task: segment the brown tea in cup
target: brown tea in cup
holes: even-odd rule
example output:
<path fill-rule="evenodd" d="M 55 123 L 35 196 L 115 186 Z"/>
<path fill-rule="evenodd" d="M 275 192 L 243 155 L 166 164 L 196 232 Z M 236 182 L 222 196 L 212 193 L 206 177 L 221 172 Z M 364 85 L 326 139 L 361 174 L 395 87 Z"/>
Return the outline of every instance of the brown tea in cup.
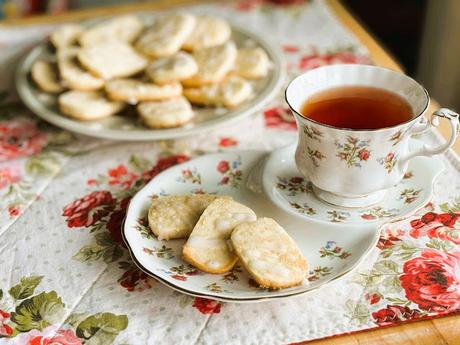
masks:
<path fill-rule="evenodd" d="M 369 129 L 371 130 L 395 126 L 406 122 L 412 119 L 414 115 L 411 105 L 402 97 L 395 93 L 384 89 L 374 87 L 362 86 L 345 86 L 327 89 L 314 94 L 305 101 L 300 109 L 303 116 L 319 123 L 339 128 L 354 129 Z"/>

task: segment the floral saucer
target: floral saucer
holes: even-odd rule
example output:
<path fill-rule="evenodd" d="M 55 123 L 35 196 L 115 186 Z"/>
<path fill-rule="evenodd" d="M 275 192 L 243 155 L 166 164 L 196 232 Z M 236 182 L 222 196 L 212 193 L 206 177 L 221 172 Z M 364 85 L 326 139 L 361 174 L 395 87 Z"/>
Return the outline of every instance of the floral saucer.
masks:
<path fill-rule="evenodd" d="M 133 197 L 128 209 L 123 231 L 123 236 L 134 261 L 141 269 L 161 282 L 174 289 L 187 294 L 225 301 L 236 302 L 255 302 L 302 294 L 316 289 L 348 273 L 360 263 L 377 242 L 379 233 L 376 224 L 363 224 L 359 226 L 351 226 L 334 224 L 318 225 L 292 216 L 277 207 L 260 193 L 255 193 L 246 185 L 253 169 L 266 154 L 262 152 L 250 151 L 222 153 L 203 156 L 173 167 L 158 175 Z M 228 274 L 213 275 L 202 272 L 183 261 L 181 253 L 185 240 L 159 241 L 149 229 L 146 218 L 152 198 L 164 195 L 199 193 L 205 192 L 232 196 L 236 200 L 252 208 L 259 217 L 268 216 L 278 221 L 294 239 L 309 263 L 309 274 L 302 285 L 288 289 L 270 290 L 259 288 L 239 264 Z"/>
<path fill-rule="evenodd" d="M 312 183 L 302 176 L 296 166 L 294 155 L 297 144 L 295 143 L 271 153 L 266 160 L 262 175 L 262 182 L 264 191 L 275 204 L 287 212 L 305 219 L 325 223 L 361 224 L 387 221 L 394 218 L 400 218 L 414 212 L 425 205 L 431 198 L 433 190 L 433 182 L 436 177 L 443 169 L 443 163 L 438 158 L 416 157 L 409 162 L 408 169 L 401 182 L 388 190 L 381 201 L 367 208 L 345 208 L 326 203 L 317 198 L 314 193 Z M 410 144 L 416 146 L 420 145 L 419 141 L 413 139 Z"/>

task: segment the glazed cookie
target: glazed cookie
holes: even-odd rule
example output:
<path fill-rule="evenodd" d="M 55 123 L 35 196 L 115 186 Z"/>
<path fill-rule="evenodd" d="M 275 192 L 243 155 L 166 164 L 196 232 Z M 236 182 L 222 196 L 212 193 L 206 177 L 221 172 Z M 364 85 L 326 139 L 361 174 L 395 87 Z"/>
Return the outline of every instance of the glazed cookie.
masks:
<path fill-rule="evenodd" d="M 147 60 L 135 51 L 129 44 L 119 41 L 110 41 L 88 46 L 80 49 L 77 56 L 81 64 L 94 74 L 104 79 L 108 79 L 124 77 L 128 77 L 141 71 L 147 66 Z"/>
<path fill-rule="evenodd" d="M 270 67 L 270 63 L 267 54 L 262 48 L 258 47 L 256 48 L 243 48 L 238 50 L 237 58 L 235 65 L 235 70 L 238 75 L 244 78 L 251 79 L 258 79 L 266 76 Z"/>
<path fill-rule="evenodd" d="M 237 54 L 237 50 L 234 42 L 230 41 L 222 45 L 198 50 L 194 51 L 193 55 L 197 63 L 198 67 L 197 73 L 189 78 L 183 80 L 183 84 L 188 87 L 194 87 L 214 83 L 221 81 L 234 66 Z"/>
<path fill-rule="evenodd" d="M 108 95 L 112 100 L 123 101 L 132 104 L 136 104 L 141 101 L 158 101 L 180 96 L 182 93 L 182 85 L 178 82 L 171 83 L 163 85 L 157 85 L 150 82 L 145 82 L 134 79 L 114 79 L 107 82 L 105 86 L 105 89 Z"/>
<path fill-rule="evenodd" d="M 116 40 L 129 43 L 133 42 L 139 35 L 143 28 L 143 23 L 137 16 L 131 15 L 124 15 L 126 16 L 121 16 L 105 21 L 90 28 L 82 33 L 79 38 L 79 43 L 83 46 L 85 46 L 103 43 L 110 41 Z"/>
<path fill-rule="evenodd" d="M 32 78 L 39 88 L 46 92 L 51 93 L 60 93 L 63 89 L 58 79 L 57 74 L 56 66 L 50 62 L 42 60 L 36 60 L 32 66 L 31 70 L 31 74 Z"/>
<path fill-rule="evenodd" d="M 94 120 L 110 116 L 120 111 L 125 105 L 121 102 L 115 102 L 107 100 L 102 93 L 93 91 L 67 91 L 59 96 L 58 103 L 63 114 L 78 120 Z"/>
<path fill-rule="evenodd" d="M 210 105 L 215 106 L 222 105 L 228 108 L 236 107 L 251 97 L 252 93 L 252 87 L 249 82 L 237 76 L 230 76 L 224 81 L 217 84 L 207 85 L 197 88 L 190 88 L 184 89 L 184 96 L 192 103 L 202 105 Z"/>
<path fill-rule="evenodd" d="M 137 110 L 144 123 L 149 127 L 154 128 L 169 128 L 181 126 L 188 122 L 194 117 L 194 113 L 188 100 L 182 96 L 162 101 L 142 102 L 137 105 Z"/>
<path fill-rule="evenodd" d="M 50 37 L 51 42 L 56 49 L 62 49 L 76 44 L 79 37 L 83 31 L 83 29 L 80 25 L 76 24 L 68 24 L 62 26 L 53 32 Z"/>
<path fill-rule="evenodd" d="M 177 53 L 186 39 L 192 31 L 195 25 L 196 20 L 193 16 L 186 14 L 174 14 L 161 17 L 155 20 L 154 24 L 140 36 L 136 43 L 136 48 L 144 54 L 154 58 L 165 57 L 171 56 Z"/>
<path fill-rule="evenodd" d="M 231 242 L 235 252 L 243 265 L 254 279 L 261 287 L 274 289 L 287 288 L 301 284 L 307 273 L 307 262 L 293 240 L 277 222 L 269 218 L 261 218 L 254 222 L 237 225 L 231 235 Z"/>
<path fill-rule="evenodd" d="M 231 29 L 229 24 L 224 20 L 220 18 L 209 16 L 201 16 L 197 17 L 196 24 L 191 34 L 183 44 L 183 48 L 186 50 L 195 50 L 221 45 L 229 40 L 231 35 Z"/>
<path fill-rule="evenodd" d="M 235 226 L 244 222 L 255 221 L 257 218 L 254 212 L 249 208 L 232 200 L 218 198 L 211 203 L 204 211 L 194 228 L 189 238 L 183 248 L 183 254 L 184 260 L 203 271 L 210 273 L 218 274 L 228 272 L 234 265 L 238 259 L 228 244 L 228 241 Z"/>
<path fill-rule="evenodd" d="M 64 85 L 65 86 L 71 89 L 85 91 L 90 91 L 97 90 L 103 87 L 104 83 L 104 80 L 93 75 L 82 68 L 77 60 L 76 56 L 79 49 L 77 48 L 66 48 L 58 51 L 57 55 L 58 67 L 59 73 Z"/>
<path fill-rule="evenodd" d="M 197 64 L 192 56 L 184 52 L 178 52 L 175 56 L 167 58 L 163 58 L 153 61 L 147 68 L 146 73 L 156 84 L 164 84 L 182 80 L 191 77 L 197 72 L 198 68 Z"/>
<path fill-rule="evenodd" d="M 219 196 L 207 194 L 192 194 L 194 195 L 170 196 L 160 197 L 153 199 L 152 204 L 149 210 L 148 217 L 149 226 L 153 233 L 157 236 L 159 240 L 168 240 L 188 237 L 192 231 L 200 216 L 210 203 Z"/>

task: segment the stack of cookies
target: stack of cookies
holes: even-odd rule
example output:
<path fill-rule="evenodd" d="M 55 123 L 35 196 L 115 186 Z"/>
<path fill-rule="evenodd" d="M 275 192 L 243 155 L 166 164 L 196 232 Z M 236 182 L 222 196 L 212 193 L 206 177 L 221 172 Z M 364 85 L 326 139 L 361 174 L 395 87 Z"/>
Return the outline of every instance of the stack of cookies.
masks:
<path fill-rule="evenodd" d="M 146 27 L 138 16 L 128 15 L 114 18 L 88 28 L 75 24 L 66 25 L 51 34 L 50 40 L 56 50 L 56 62 L 37 60 L 32 67 L 31 76 L 40 89 L 48 93 L 59 94 L 58 101 L 61 112 L 66 116 L 79 120 L 95 120 L 115 115 L 128 106 L 136 106 L 137 112 L 145 125 L 152 128 L 168 128 L 182 126 L 193 119 L 194 112 L 190 103 L 201 106 L 221 106 L 232 109 L 252 97 L 252 80 L 263 78 L 268 74 L 270 62 L 266 52 L 258 47 L 238 49 L 231 39 L 231 27 L 225 20 L 210 16 L 194 16 L 189 14 L 179 13 L 157 17 L 152 25 Z"/>
<path fill-rule="evenodd" d="M 215 274 L 221 274 L 230 271 L 238 260 L 243 265 L 251 276 L 261 287 L 273 289 L 288 288 L 302 283 L 307 272 L 307 262 L 293 240 L 275 220 L 268 218 L 257 218 L 256 214 L 249 208 L 235 201 L 231 197 L 202 194 L 160 197 L 153 200 L 148 216 L 149 225 L 153 233 L 161 240 L 167 240 L 181 238 L 188 238 L 182 250 L 184 260 L 202 271 Z"/>

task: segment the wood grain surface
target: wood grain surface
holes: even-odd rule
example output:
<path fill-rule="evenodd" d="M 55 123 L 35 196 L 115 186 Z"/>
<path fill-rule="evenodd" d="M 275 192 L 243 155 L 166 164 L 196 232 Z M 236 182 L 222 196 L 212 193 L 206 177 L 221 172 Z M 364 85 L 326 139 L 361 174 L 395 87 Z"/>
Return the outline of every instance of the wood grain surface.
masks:
<path fill-rule="evenodd" d="M 409 323 L 391 327 L 370 330 L 348 335 L 343 335 L 325 339 L 308 342 L 310 345 L 391 345 L 395 344 L 414 345 L 460 345 L 460 315 L 455 315 L 440 318 Z M 26 18 L 6 20 L 0 23 L 0 28 L 10 26 L 58 23 L 81 20 L 97 16 L 110 15 L 132 12 L 140 12 L 146 10 L 160 10 L 192 3 L 203 2 L 203 0 L 157 0 L 157 1 L 88 9 L 70 12 L 59 15 L 44 15 Z M 384 47 L 338 0 L 325 0 L 337 17 L 367 48 L 374 62 L 379 65 L 399 71 L 403 71 L 401 65 L 388 53 Z M 448 137 L 450 130 L 446 121 L 442 121 L 439 130 L 444 137 Z M 432 100 L 429 114 L 440 106 Z M 454 146 L 455 152 L 460 153 L 460 140 Z"/>

